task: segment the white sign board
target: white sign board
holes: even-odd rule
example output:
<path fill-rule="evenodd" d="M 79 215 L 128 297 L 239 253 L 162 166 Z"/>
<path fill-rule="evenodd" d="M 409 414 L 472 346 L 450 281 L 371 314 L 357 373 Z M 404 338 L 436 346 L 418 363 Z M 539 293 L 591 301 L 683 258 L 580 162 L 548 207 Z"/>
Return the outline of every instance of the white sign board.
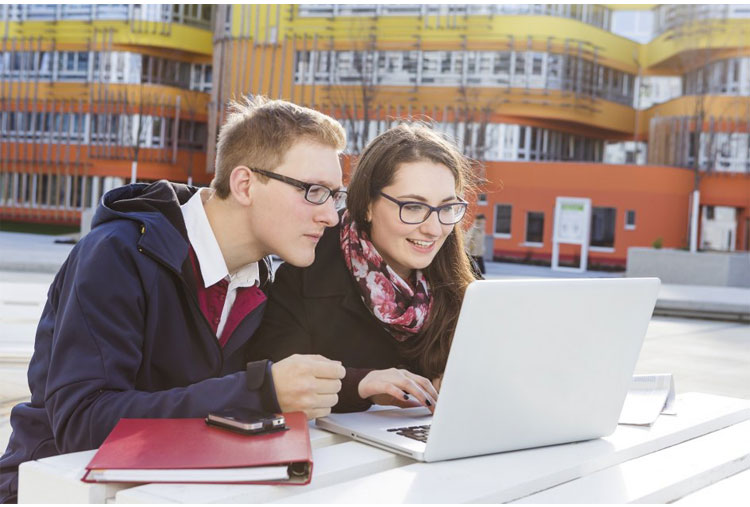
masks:
<path fill-rule="evenodd" d="M 591 201 L 587 198 L 558 197 L 556 203 L 553 236 L 552 270 L 586 271 L 589 240 L 589 235 L 591 215 Z M 581 245 L 580 266 L 576 268 L 564 267 L 559 266 L 559 244 L 570 244 Z"/>
<path fill-rule="evenodd" d="M 555 220 L 556 231 L 556 238 L 558 242 L 577 244 L 581 244 L 585 241 L 583 235 L 586 219 L 584 203 L 577 203 L 567 202 L 561 204 L 560 208 Z"/>

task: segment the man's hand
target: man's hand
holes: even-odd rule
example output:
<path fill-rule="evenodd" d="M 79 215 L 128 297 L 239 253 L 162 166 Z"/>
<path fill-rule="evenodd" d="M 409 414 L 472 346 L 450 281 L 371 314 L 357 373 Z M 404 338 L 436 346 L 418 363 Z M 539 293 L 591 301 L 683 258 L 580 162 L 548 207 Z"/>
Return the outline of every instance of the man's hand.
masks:
<path fill-rule="evenodd" d="M 425 406 L 434 412 L 438 394 L 431 382 L 427 379 L 403 369 L 392 368 L 387 370 L 376 370 L 369 373 L 359 383 L 358 390 L 360 397 L 370 399 L 373 403 L 383 405 L 393 405 L 405 408 L 419 406 Z"/>
<path fill-rule="evenodd" d="M 312 419 L 325 416 L 331 412 L 331 408 L 338 402 L 338 393 L 341 388 L 341 380 L 345 375 L 345 369 L 339 361 L 332 361 L 320 355 L 302 355 L 296 354 L 272 364 L 272 375 L 278 403 L 283 412 L 303 411 L 308 419 Z"/>

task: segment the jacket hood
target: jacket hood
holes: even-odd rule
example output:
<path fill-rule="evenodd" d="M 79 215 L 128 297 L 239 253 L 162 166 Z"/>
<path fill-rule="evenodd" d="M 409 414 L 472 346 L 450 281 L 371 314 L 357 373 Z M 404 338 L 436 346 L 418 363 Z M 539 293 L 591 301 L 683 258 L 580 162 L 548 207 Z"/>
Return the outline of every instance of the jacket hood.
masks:
<path fill-rule="evenodd" d="M 179 226 L 181 233 L 185 231 L 184 224 L 179 206 L 185 203 L 198 189 L 194 187 L 161 180 L 151 184 L 139 183 L 127 185 L 111 190 L 104 195 L 92 221 L 92 228 L 111 220 L 125 218 L 140 221 L 153 219 L 155 215 L 162 215 L 172 226 Z"/>
<path fill-rule="evenodd" d="M 105 194 L 92 220 L 92 230 L 110 221 L 121 219 L 131 220 L 140 224 L 141 236 L 138 242 L 138 247 L 158 257 L 179 272 L 182 264 L 187 255 L 189 242 L 180 206 L 199 190 L 195 187 L 161 180 L 151 184 L 137 183 L 113 189 Z"/>

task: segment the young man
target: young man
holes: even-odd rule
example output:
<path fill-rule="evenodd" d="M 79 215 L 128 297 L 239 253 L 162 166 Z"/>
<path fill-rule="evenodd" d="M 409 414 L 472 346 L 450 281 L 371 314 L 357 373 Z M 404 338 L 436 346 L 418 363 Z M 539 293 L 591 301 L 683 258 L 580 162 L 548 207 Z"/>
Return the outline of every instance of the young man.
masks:
<path fill-rule="evenodd" d="M 209 412 L 245 407 L 275 412 L 303 410 L 310 418 L 326 415 L 335 403 L 345 371 L 341 364 L 318 356 L 293 356 L 279 362 L 245 360 L 245 350 L 262 317 L 271 270 L 268 255 L 275 253 L 296 267 L 313 263 L 316 245 L 325 228 L 337 224 L 336 204 L 345 198 L 338 155 L 345 145 L 345 133 L 338 123 L 323 114 L 285 102 L 259 99 L 235 106 L 219 134 L 215 177 L 209 190 L 164 182 L 124 186 L 106 194 L 94 218 L 91 232 L 77 244 L 55 278 L 37 329 L 34 354 L 28 369 L 32 401 L 15 406 L 11 414 L 12 436 L 0 463 L 0 503 L 17 501 L 17 465 L 29 460 L 98 447 L 121 418 L 205 417 Z"/>

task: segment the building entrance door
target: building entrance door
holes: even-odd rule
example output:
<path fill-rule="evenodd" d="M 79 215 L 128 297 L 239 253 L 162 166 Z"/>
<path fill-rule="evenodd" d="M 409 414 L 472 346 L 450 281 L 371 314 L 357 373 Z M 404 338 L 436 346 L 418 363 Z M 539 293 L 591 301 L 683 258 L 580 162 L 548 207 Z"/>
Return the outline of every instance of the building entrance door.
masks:
<path fill-rule="evenodd" d="M 700 244 L 702 250 L 729 251 L 736 251 L 737 223 L 737 211 L 734 207 L 718 206 L 704 206 L 702 210 L 701 222 L 701 239 Z"/>
<path fill-rule="evenodd" d="M 553 248 L 551 266 L 553 270 L 584 272 L 587 268 L 587 263 L 590 233 L 591 213 L 591 200 L 587 198 L 563 197 L 557 197 L 556 202 L 553 230 Z M 559 262 L 561 244 L 580 245 L 580 263 L 578 267 L 561 266 Z"/>

